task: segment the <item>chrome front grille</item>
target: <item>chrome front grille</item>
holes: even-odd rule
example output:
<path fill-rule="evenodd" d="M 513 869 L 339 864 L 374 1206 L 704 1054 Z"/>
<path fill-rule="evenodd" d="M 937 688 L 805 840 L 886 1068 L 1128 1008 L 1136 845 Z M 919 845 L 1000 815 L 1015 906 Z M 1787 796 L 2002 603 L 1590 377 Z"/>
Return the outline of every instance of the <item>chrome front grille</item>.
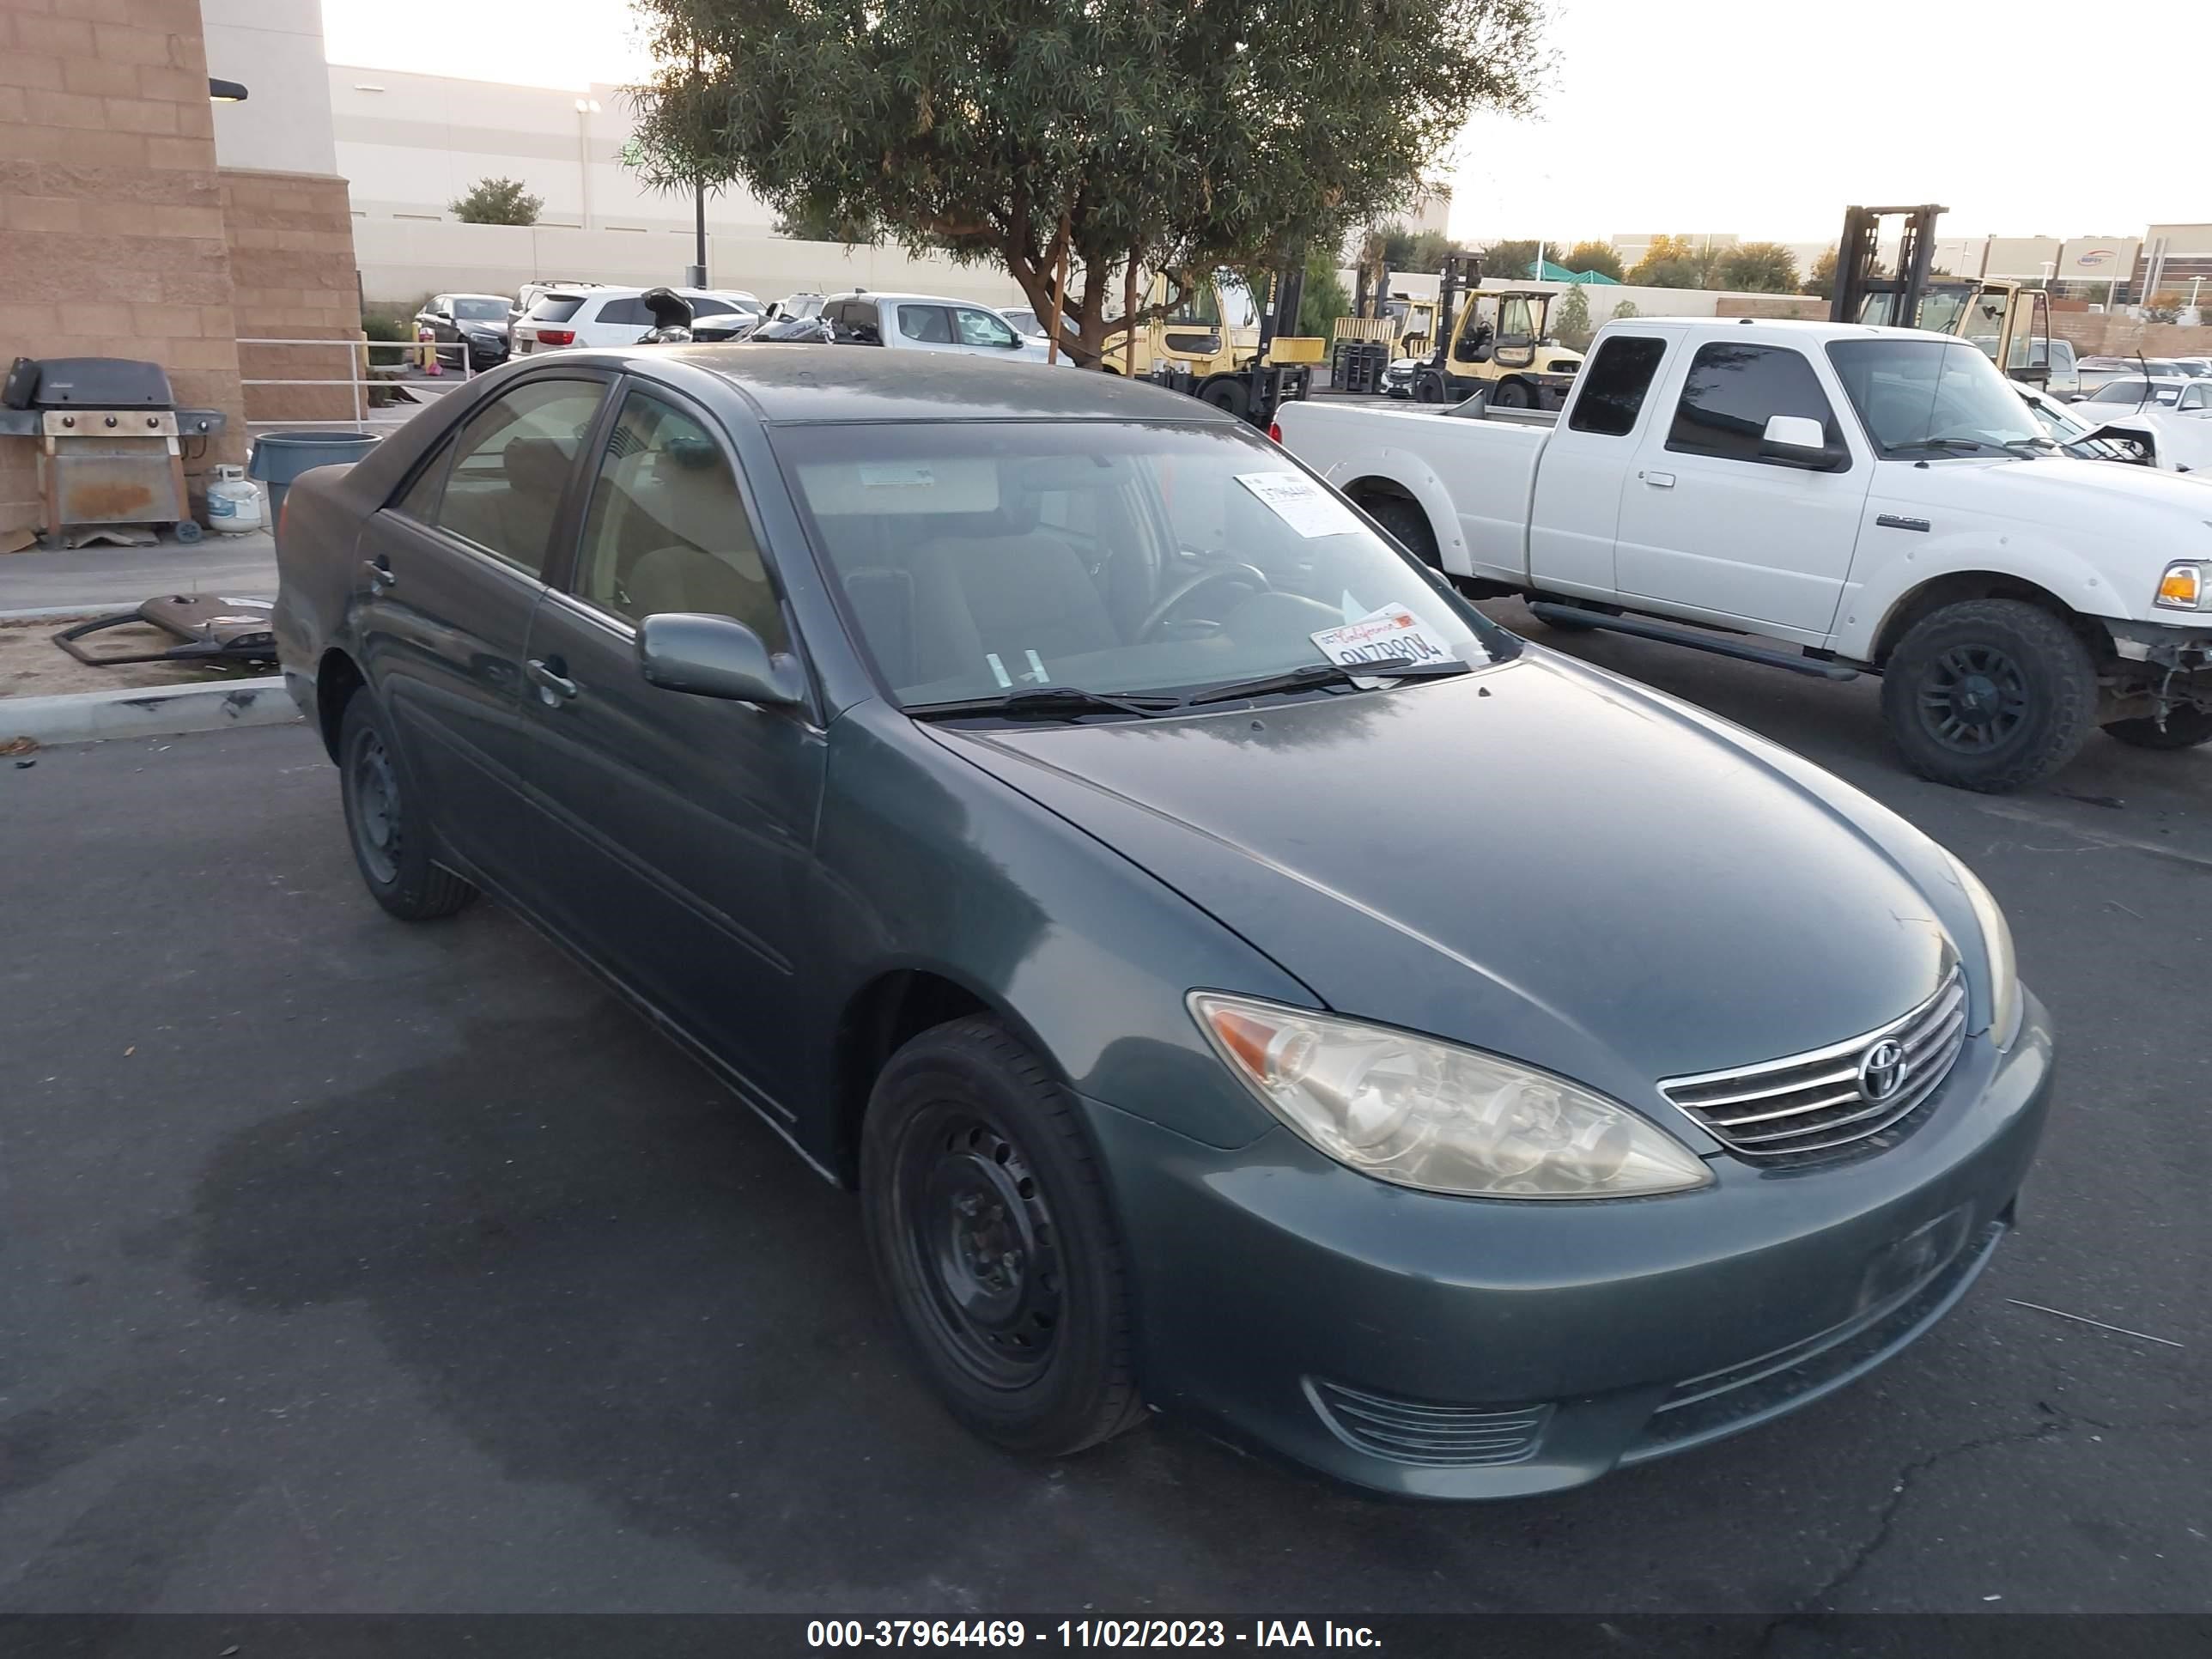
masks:
<path fill-rule="evenodd" d="M 1963 1048 L 1967 1019 L 1966 983 L 1955 967 L 1933 996 L 1902 1018 L 1870 1032 L 1818 1050 L 1730 1070 L 1662 1080 L 1661 1091 L 1730 1149 L 1747 1157 L 1767 1158 L 1829 1150 L 1864 1139 L 1901 1121 L 1923 1103 L 1942 1083 Z"/>

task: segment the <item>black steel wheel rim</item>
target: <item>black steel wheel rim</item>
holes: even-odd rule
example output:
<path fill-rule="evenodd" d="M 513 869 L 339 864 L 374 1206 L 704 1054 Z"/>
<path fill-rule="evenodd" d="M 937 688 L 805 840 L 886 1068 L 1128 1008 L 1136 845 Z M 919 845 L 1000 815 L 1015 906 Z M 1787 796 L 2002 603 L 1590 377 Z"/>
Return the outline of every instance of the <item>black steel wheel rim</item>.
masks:
<path fill-rule="evenodd" d="M 1917 699 L 1923 727 L 1940 744 L 1961 753 L 1984 753 L 1999 748 L 2021 728 L 2029 716 L 2030 697 L 2023 672 L 2011 656 L 1999 647 L 1963 643 L 1946 649 L 1935 657 L 1923 678 Z"/>
<path fill-rule="evenodd" d="M 987 1115 L 964 1103 L 933 1103 L 917 1114 L 901 1139 L 895 1182 L 898 1249 L 923 1317 L 942 1351 L 969 1376 L 987 1386 L 1012 1390 L 1032 1382 L 1047 1369 L 1057 1348 L 1064 1310 L 1064 1279 L 1057 1236 L 1045 1194 L 1018 1144 Z"/>
<path fill-rule="evenodd" d="M 364 865 L 380 884 L 388 884 L 396 880 L 399 866 L 403 826 L 398 785 L 391 757 L 380 737 L 373 731 L 363 732 L 356 744 L 347 775 L 354 810 L 352 816 L 355 843 Z"/>

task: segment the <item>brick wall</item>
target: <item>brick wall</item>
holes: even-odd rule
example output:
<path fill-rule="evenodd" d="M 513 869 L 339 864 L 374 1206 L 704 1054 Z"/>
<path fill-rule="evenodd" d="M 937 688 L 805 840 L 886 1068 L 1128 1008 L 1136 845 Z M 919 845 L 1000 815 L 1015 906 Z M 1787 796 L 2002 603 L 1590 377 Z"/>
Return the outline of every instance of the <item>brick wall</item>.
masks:
<path fill-rule="evenodd" d="M 228 168 L 220 173 L 220 201 L 227 234 L 239 335 L 244 339 L 358 341 L 362 328 L 347 181 L 326 175 Z M 246 413 L 252 422 L 350 421 L 361 418 L 349 388 L 250 385 L 245 388 Z M 343 379 L 350 373 L 355 353 L 331 348 L 240 344 L 240 371 L 246 380 Z M 378 362 L 396 362 L 388 351 Z"/>
<path fill-rule="evenodd" d="M 179 402 L 224 410 L 231 428 L 210 453 L 186 459 L 188 473 L 243 457 L 245 441 L 232 293 L 198 0 L 0 0 L 0 363 L 15 356 L 115 356 L 157 360 L 168 372 Z M 0 532 L 40 522 L 31 441 L 0 438 Z"/>
<path fill-rule="evenodd" d="M 2185 326 L 2169 324 L 2146 324 L 2118 313 L 2092 313 L 2062 310 L 2053 313 L 2052 329 L 2058 336 L 2073 343 L 2079 355 L 2194 356 L 2212 355 L 2212 326 Z"/>

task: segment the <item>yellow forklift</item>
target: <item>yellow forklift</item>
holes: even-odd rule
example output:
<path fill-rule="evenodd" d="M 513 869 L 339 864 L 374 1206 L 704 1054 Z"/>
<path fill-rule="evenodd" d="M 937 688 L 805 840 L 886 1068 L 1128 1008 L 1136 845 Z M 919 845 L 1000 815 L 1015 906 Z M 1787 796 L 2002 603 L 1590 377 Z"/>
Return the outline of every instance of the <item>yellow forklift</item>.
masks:
<path fill-rule="evenodd" d="M 1156 368 L 1169 363 L 1203 378 L 1232 371 L 1256 349 L 1259 330 L 1258 313 L 1240 283 L 1220 274 L 1196 278 L 1173 309 L 1152 320 L 1135 334 L 1133 368 L 1130 362 L 1132 341 L 1126 331 L 1106 345 L 1101 367 L 1113 373 L 1148 378 Z M 1144 303 L 1147 308 L 1161 306 L 1168 300 L 1170 278 L 1164 272 L 1153 275 Z"/>
<path fill-rule="evenodd" d="M 1456 403 L 1486 389 L 1492 403 L 1499 408 L 1559 409 L 1585 359 L 1582 351 L 1550 343 L 1546 337 L 1553 294 L 1546 289 L 1481 290 L 1480 262 L 1473 256 L 1451 255 L 1445 259 L 1440 287 L 1436 342 L 1428 361 L 1413 371 L 1411 393 L 1417 403 Z"/>
<path fill-rule="evenodd" d="M 2051 378 L 2051 316 L 2048 294 L 2006 280 L 1939 276 L 1932 273 L 1935 225 L 1946 208 L 1929 204 L 1907 207 L 1849 207 L 1839 241 L 1831 315 L 1833 321 L 1911 327 L 1970 340 L 1983 346 L 2011 378 L 2040 386 Z M 1883 221 L 1901 218 L 1895 273 L 1886 271 L 1880 260 L 1879 244 Z"/>

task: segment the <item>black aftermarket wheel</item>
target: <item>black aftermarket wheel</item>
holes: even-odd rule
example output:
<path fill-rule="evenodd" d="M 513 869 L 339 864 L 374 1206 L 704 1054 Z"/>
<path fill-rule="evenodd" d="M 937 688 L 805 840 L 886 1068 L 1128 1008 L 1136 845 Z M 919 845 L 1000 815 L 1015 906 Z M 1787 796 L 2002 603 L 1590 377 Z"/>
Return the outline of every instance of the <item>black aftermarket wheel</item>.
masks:
<path fill-rule="evenodd" d="M 895 1054 L 874 1087 L 862 1136 L 863 1216 L 878 1272 L 921 1364 L 954 1414 L 975 1432 L 1012 1450 L 1046 1455 L 1068 1455 L 1120 1433 L 1139 1417 L 1124 1268 L 1101 1176 L 1072 1103 L 1033 1053 L 994 1021 L 977 1017 L 936 1028 L 915 1038 Z"/>
<path fill-rule="evenodd" d="M 2076 753 L 2094 725 L 2097 700 L 2096 670 L 2087 648 L 2063 618 L 2025 601 L 1993 599 L 1958 603 L 1933 611 L 1910 629 L 1884 666 L 1882 700 L 1886 721 L 1909 767 L 1923 777 L 1983 793 L 2024 787 L 2054 773 Z"/>
<path fill-rule="evenodd" d="M 342 720 L 339 748 L 342 799 L 350 843 L 363 881 L 382 908 L 404 921 L 428 920 L 454 914 L 476 896 L 476 887 L 434 862 L 433 837 L 404 776 L 381 714 L 368 690 L 356 690 L 348 703 Z"/>

